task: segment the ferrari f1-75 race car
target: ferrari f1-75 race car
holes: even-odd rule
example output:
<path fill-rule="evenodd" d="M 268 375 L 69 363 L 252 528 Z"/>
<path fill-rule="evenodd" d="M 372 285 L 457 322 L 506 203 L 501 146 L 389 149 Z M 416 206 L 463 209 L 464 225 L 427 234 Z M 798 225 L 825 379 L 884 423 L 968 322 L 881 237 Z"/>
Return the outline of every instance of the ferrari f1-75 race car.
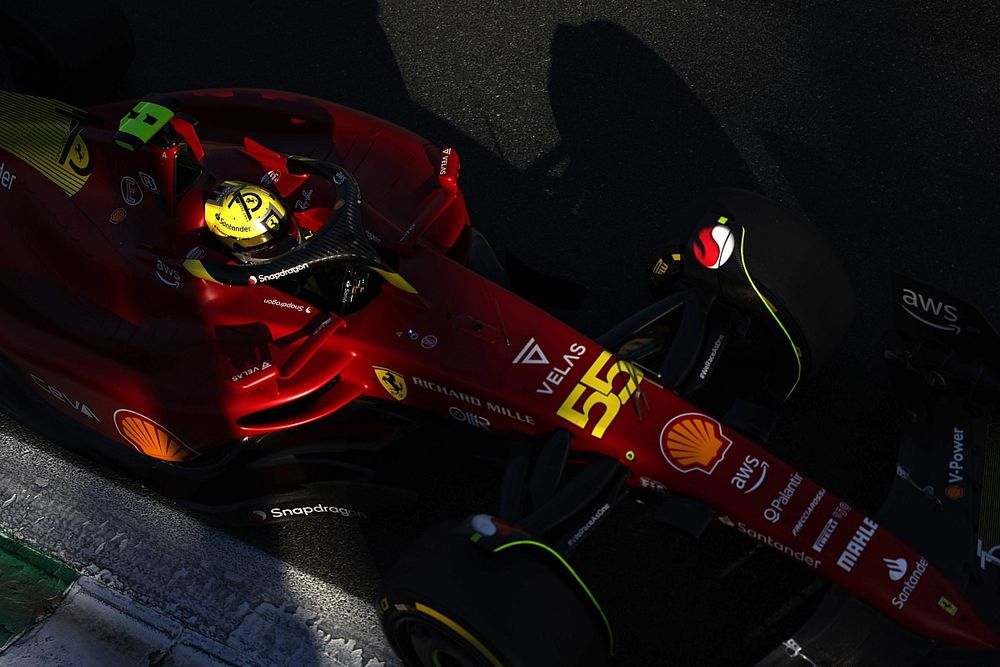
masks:
<path fill-rule="evenodd" d="M 260 90 L 203 90 L 81 109 L 45 98 L 0 91 L 0 217 L 7 237 L 0 277 L 3 408 L 57 440 L 85 445 L 159 476 L 197 482 L 261 456 L 320 451 L 350 457 L 380 451 L 413 422 L 438 416 L 499 436 L 511 446 L 498 505 L 486 513 L 436 527 L 410 549 L 386 579 L 378 604 L 386 633 L 403 662 L 412 665 L 586 665 L 607 663 L 613 651 L 610 625 L 598 602 L 565 558 L 625 496 L 659 504 L 658 518 L 694 535 L 718 520 L 841 586 L 808 626 L 767 660 L 824 664 L 900 646 L 899 636 L 927 638 L 973 661 L 995 658 L 998 639 L 995 508 L 992 480 L 997 464 L 989 411 L 997 382 L 985 349 L 996 349 L 996 335 L 975 309 L 924 284 L 897 278 L 899 343 L 888 356 L 908 414 L 899 485 L 882 515 L 870 518 L 781 460 L 762 446 L 785 400 L 830 356 L 853 316 L 851 285 L 834 253 L 809 222 L 754 193 L 725 188 L 704 194 L 679 216 L 693 231 L 687 243 L 665 244 L 649 268 L 655 302 L 598 339 L 584 336 L 543 309 L 578 300 L 576 287 L 516 264 L 503 265 L 471 224 L 458 183 L 459 155 L 386 122 L 335 104 L 289 93 Z M 235 238 L 249 238 L 228 206 L 250 221 L 265 199 L 275 203 L 263 225 L 284 241 L 265 254 L 243 255 L 219 237 L 220 224 Z M 885 642 L 870 632 L 881 623 L 900 634 Z M 909 654 L 915 661 L 930 649 L 921 639 Z M 236 198 L 232 182 L 254 186 Z M 934 480 L 929 490 L 911 480 Z"/>

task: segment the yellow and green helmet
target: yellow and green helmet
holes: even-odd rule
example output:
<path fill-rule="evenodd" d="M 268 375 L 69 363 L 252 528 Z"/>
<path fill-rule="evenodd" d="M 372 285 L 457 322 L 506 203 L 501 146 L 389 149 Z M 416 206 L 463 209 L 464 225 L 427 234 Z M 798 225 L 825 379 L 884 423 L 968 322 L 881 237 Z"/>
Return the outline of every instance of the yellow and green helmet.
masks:
<path fill-rule="evenodd" d="M 299 239 L 297 228 L 286 208 L 278 196 L 263 187 L 239 181 L 225 181 L 212 192 L 205 204 L 205 215 L 206 225 L 216 238 L 241 261 L 249 262 L 273 259 L 298 245 Z"/>

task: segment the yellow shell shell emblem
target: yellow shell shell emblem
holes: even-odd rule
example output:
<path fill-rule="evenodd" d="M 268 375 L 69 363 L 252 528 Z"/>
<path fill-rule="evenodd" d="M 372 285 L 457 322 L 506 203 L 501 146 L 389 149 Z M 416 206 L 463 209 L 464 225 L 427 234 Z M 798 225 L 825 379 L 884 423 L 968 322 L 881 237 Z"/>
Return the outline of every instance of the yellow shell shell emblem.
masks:
<path fill-rule="evenodd" d="M 685 473 L 696 470 L 706 474 L 712 474 L 719 462 L 723 459 L 733 441 L 724 435 L 721 425 L 717 420 L 699 413 L 685 413 L 675 417 L 668 422 L 661 431 L 660 440 L 661 451 L 669 464 L 678 470 Z"/>
<path fill-rule="evenodd" d="M 407 388 L 405 380 L 402 375 L 390 369 L 384 367 L 372 366 L 376 376 L 383 388 L 395 399 L 401 401 L 405 399 L 407 395 Z"/>
<path fill-rule="evenodd" d="M 152 458 L 170 462 L 180 462 L 194 457 L 196 453 L 166 429 L 147 417 L 131 410 L 119 409 L 114 413 L 114 421 L 120 435 L 131 444 L 140 452 Z"/>

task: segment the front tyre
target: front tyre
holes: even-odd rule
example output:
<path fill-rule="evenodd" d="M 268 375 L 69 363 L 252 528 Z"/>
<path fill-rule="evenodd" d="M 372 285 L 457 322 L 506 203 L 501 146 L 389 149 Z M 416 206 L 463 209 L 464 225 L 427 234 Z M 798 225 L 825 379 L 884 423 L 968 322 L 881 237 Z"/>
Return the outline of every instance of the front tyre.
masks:
<path fill-rule="evenodd" d="M 537 543 L 518 543 L 494 553 L 477 546 L 451 522 L 434 527 L 412 546 L 385 579 L 379 605 L 384 631 L 397 654 L 408 667 L 596 667 L 608 664 L 610 658 L 609 633 L 603 614 L 582 585 L 556 555 Z"/>

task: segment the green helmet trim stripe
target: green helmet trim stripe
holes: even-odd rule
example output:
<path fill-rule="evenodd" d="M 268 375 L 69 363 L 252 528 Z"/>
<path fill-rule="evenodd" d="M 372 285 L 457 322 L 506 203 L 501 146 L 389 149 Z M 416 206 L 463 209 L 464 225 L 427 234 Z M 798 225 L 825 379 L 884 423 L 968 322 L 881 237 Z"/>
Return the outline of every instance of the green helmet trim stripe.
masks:
<path fill-rule="evenodd" d="M 519 540 L 503 544 L 495 548 L 493 552 L 498 553 L 512 547 L 521 545 L 538 547 L 547 552 L 555 558 L 562 564 L 585 593 L 599 614 L 604 624 L 608 634 L 609 644 L 609 654 L 614 656 L 614 639 L 612 629 L 609 621 L 600 604 L 590 590 L 568 562 L 564 559 L 562 555 L 547 545 L 538 541 L 528 540 Z"/>
<path fill-rule="evenodd" d="M 140 101 L 119 121 L 119 130 L 113 137 L 118 145 L 128 150 L 133 150 L 148 143 L 175 115 L 173 111 L 162 105 L 146 101 Z"/>
<path fill-rule="evenodd" d="M 747 230 L 743 227 L 740 242 L 740 258 L 743 269 L 749 283 L 788 340 L 792 348 L 797 365 L 795 381 L 785 397 L 786 401 L 796 389 L 801 379 L 802 373 L 802 368 L 801 353 L 799 349 L 795 344 L 790 333 L 777 315 L 776 308 L 764 296 L 755 284 L 748 271 L 745 259 L 744 247 Z"/>

